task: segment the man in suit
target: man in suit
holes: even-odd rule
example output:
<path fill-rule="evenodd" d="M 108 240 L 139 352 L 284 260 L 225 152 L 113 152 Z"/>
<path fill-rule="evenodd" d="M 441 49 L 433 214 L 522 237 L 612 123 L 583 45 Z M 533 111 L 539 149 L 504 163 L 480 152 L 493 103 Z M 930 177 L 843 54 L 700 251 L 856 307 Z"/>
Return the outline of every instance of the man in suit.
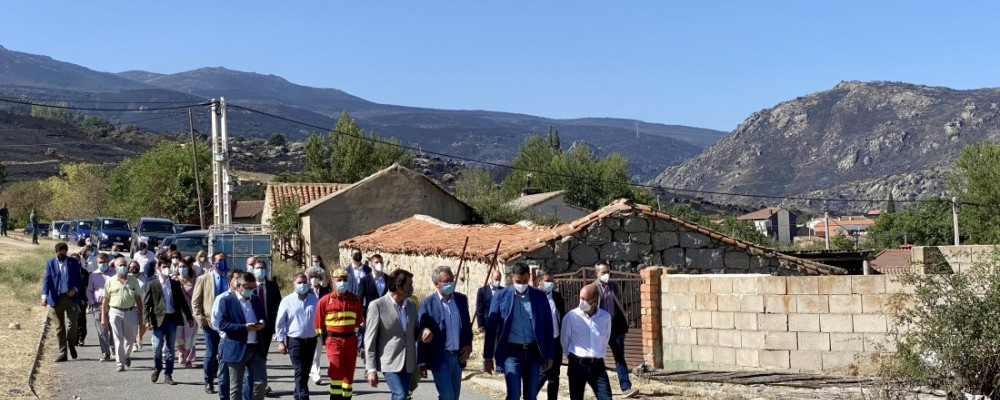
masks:
<path fill-rule="evenodd" d="M 261 299 L 265 309 L 266 316 L 266 320 L 265 328 L 260 332 L 261 342 L 264 346 L 266 358 L 267 350 L 275 333 L 276 328 L 277 312 L 282 300 L 279 286 L 276 281 L 271 280 L 265 260 L 255 258 L 254 265 L 252 270 L 257 281 L 257 290 L 254 294 Z M 266 393 L 270 393 L 270 386 L 264 389 Z"/>
<path fill-rule="evenodd" d="M 460 399 L 462 372 L 472 351 L 472 327 L 469 313 L 467 296 L 454 292 L 455 286 L 454 275 L 450 267 L 440 266 L 432 273 L 432 280 L 437 291 L 420 301 L 418 317 L 419 321 L 417 332 L 429 332 L 433 340 L 428 343 L 421 342 L 417 344 L 421 377 L 426 377 L 428 368 L 432 373 L 435 385 L 439 395 L 439 400 L 455 400 Z"/>
<path fill-rule="evenodd" d="M 238 295 L 223 296 L 218 305 L 219 309 L 218 328 L 225 334 L 220 343 L 220 361 L 225 363 L 229 373 L 229 400 L 242 400 L 244 373 L 253 378 L 251 399 L 260 400 L 265 397 L 266 377 L 266 367 L 265 360 L 267 348 L 261 341 L 260 335 L 266 324 L 266 314 L 262 301 L 253 294 L 257 289 L 257 281 L 252 272 L 243 274 L 237 281 L 236 291 Z"/>
<path fill-rule="evenodd" d="M 371 303 L 366 318 L 367 328 L 365 332 L 365 357 L 367 369 L 367 381 L 373 387 L 377 387 L 378 380 L 377 372 L 381 371 L 392 394 L 391 400 L 406 400 L 410 384 L 410 380 L 417 367 L 416 352 L 416 340 L 417 310 L 409 299 L 413 292 L 412 273 L 401 269 L 395 269 L 387 279 L 387 294 Z"/>
<path fill-rule="evenodd" d="M 477 293 L 476 316 L 478 323 L 478 331 L 482 334 L 485 330 L 487 317 L 493 296 L 499 291 L 503 289 L 501 286 L 501 274 L 499 270 L 493 270 L 490 275 L 490 279 L 487 284 L 479 289 Z"/>
<path fill-rule="evenodd" d="M 542 273 L 539 285 L 542 290 L 547 296 L 553 321 L 554 338 L 553 367 L 541 373 L 538 388 L 539 393 L 544 385 L 548 383 L 547 394 L 547 400 L 557 400 L 559 396 L 560 366 L 562 365 L 563 349 L 560 340 L 560 331 L 563 318 L 566 315 L 564 299 L 560 292 L 555 290 L 555 283 L 553 273 L 548 270 Z"/>
<path fill-rule="evenodd" d="M 520 399 L 523 393 L 525 400 L 535 400 L 537 396 L 539 376 L 541 372 L 553 366 L 554 336 L 550 307 L 545 292 L 529 286 L 530 270 L 527 264 L 519 262 L 514 264 L 511 270 L 511 278 L 513 285 L 497 293 L 492 300 L 487 320 L 483 353 L 484 357 L 483 371 L 491 374 L 495 370 L 505 375 L 508 400 Z"/>
<path fill-rule="evenodd" d="M 62 362 L 67 360 L 67 350 L 73 359 L 77 359 L 77 352 L 75 346 L 77 342 L 77 322 L 80 309 L 78 304 L 80 293 L 83 287 L 82 280 L 81 266 L 78 260 L 67 256 L 69 246 L 64 242 L 60 242 L 55 245 L 55 256 L 47 261 L 41 288 L 41 304 L 48 307 L 50 313 L 58 322 L 57 334 L 60 354 L 55 362 Z"/>
<path fill-rule="evenodd" d="M 633 390 L 629 375 L 629 371 L 624 354 L 624 338 L 629 329 L 625 313 L 621 304 L 617 286 L 610 281 L 610 267 L 605 261 L 600 261 L 594 266 L 598 278 L 594 285 L 600 290 L 600 307 L 609 313 L 612 321 L 609 346 L 615 360 L 615 368 L 623 398 L 633 397 L 638 394 L 638 390 Z"/>
<path fill-rule="evenodd" d="M 348 279 L 346 280 L 348 291 L 356 295 L 362 300 L 364 306 L 363 295 L 361 288 L 361 280 L 372 275 L 372 271 L 370 267 L 364 263 L 361 251 L 355 248 L 351 250 L 351 258 L 349 263 L 342 268 L 348 273 Z M 363 355 L 364 345 L 364 335 L 365 327 L 363 324 L 358 331 L 358 353 Z"/>
<path fill-rule="evenodd" d="M 192 303 L 193 313 L 197 322 L 202 328 L 205 349 L 203 363 L 203 369 L 206 395 L 215 393 L 215 384 L 218 372 L 218 354 L 220 338 L 219 333 L 212 325 L 211 318 L 216 297 L 229 291 L 229 281 L 227 277 L 227 271 L 226 258 L 224 253 L 219 252 L 214 255 L 212 264 L 196 281 L 192 297 Z"/>
<path fill-rule="evenodd" d="M 147 330 L 152 329 L 153 334 L 154 368 L 150 378 L 153 383 L 157 382 L 161 371 L 166 373 L 164 383 L 170 385 L 175 385 L 172 376 L 175 358 L 175 343 L 178 325 L 186 323 L 191 327 L 195 326 L 193 315 L 184 296 L 183 290 L 179 282 L 170 278 L 171 265 L 169 260 L 162 258 L 157 261 L 158 279 L 150 281 L 147 285 L 143 301 L 143 308 Z M 166 354 L 166 367 L 164 371 L 164 346 Z"/>
<path fill-rule="evenodd" d="M 372 273 L 362 277 L 359 286 L 359 296 L 362 301 L 363 312 L 367 314 L 368 305 L 373 301 L 383 296 L 386 291 L 384 268 L 385 268 L 382 256 L 377 253 L 370 258 Z"/>

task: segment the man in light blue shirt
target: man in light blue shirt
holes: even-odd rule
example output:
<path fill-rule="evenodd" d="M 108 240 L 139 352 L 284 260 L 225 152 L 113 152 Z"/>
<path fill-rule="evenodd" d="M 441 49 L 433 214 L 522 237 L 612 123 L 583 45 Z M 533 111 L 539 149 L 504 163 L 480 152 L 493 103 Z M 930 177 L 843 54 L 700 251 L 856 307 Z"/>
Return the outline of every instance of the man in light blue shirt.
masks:
<path fill-rule="evenodd" d="M 275 327 L 279 353 L 289 355 L 293 367 L 295 384 L 294 399 L 299 400 L 309 400 L 308 382 L 312 361 L 317 344 L 317 337 L 314 321 L 315 312 L 318 300 L 315 294 L 310 289 L 307 277 L 304 273 L 298 273 L 294 278 L 294 293 L 290 294 L 283 298 L 278 308 L 277 317 Z"/>
<path fill-rule="evenodd" d="M 432 373 L 439 400 L 455 400 L 460 398 L 462 371 L 471 353 L 472 347 L 472 327 L 467 298 L 464 294 L 455 292 L 455 278 L 450 268 L 446 266 L 437 267 L 431 277 L 437 291 L 420 301 L 418 332 L 424 337 L 430 334 L 431 340 L 427 342 L 419 341 L 417 349 L 421 376 L 425 377 L 429 369 Z"/>

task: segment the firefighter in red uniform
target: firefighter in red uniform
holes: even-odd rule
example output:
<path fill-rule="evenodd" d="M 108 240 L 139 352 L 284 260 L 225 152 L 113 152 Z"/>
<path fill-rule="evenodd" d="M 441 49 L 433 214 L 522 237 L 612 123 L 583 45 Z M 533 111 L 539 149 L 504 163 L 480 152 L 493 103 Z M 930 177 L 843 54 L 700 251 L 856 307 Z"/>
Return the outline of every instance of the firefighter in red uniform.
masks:
<path fill-rule="evenodd" d="M 328 371 L 331 400 L 350 399 L 353 393 L 352 386 L 358 354 L 358 343 L 357 332 L 364 319 L 360 298 L 347 290 L 347 284 L 348 274 L 342 269 L 338 268 L 331 273 L 335 289 L 330 293 L 322 297 L 318 302 L 315 314 L 315 326 L 318 334 L 323 335 L 329 364 Z"/>

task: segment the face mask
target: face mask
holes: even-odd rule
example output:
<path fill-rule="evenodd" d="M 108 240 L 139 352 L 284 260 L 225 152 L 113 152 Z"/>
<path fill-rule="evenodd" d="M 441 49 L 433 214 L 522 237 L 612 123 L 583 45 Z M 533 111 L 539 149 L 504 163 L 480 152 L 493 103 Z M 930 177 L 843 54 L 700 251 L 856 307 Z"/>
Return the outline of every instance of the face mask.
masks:
<path fill-rule="evenodd" d="M 183 276 L 188 276 L 189 270 L 188 268 L 184 267 L 183 267 L 179 269 L 179 274 Z"/>
<path fill-rule="evenodd" d="M 411 286 L 403 290 L 405 291 L 404 292 L 403 295 L 405 298 L 411 298 L 414 292 L 414 288 Z"/>
<path fill-rule="evenodd" d="M 522 284 L 514 283 L 513 285 L 516 292 L 519 293 L 524 293 L 527 289 L 527 284 Z"/>
<path fill-rule="evenodd" d="M 493 288 L 497 288 L 500 287 L 500 282 L 499 280 L 495 280 L 490 283 Z"/>
<path fill-rule="evenodd" d="M 221 261 L 219 261 L 216 265 L 216 269 L 220 272 L 225 272 L 227 271 L 227 267 L 225 259 Z"/>
<path fill-rule="evenodd" d="M 160 274 L 165 277 L 170 275 L 170 269 L 168 268 L 164 268 L 160 270 Z"/>
<path fill-rule="evenodd" d="M 321 282 L 321 279 L 313 277 L 314 278 L 310 278 L 310 284 L 313 286 L 320 286 Z"/>
<path fill-rule="evenodd" d="M 180 263 L 180 259 L 175 258 L 170 261 L 172 261 L 172 265 L 176 266 L 177 265 Z"/>
<path fill-rule="evenodd" d="M 610 274 L 607 273 L 600 275 L 599 280 L 603 283 L 608 283 L 610 279 Z"/>
<path fill-rule="evenodd" d="M 445 295 L 450 295 L 454 293 L 454 283 L 450 282 L 448 283 L 444 283 L 442 286 L 442 290 Z"/>
<path fill-rule="evenodd" d="M 295 292 L 300 295 L 303 294 L 307 293 L 309 290 L 309 285 L 305 283 L 299 283 L 301 284 L 296 284 L 295 288 Z"/>
<path fill-rule="evenodd" d="M 340 281 L 336 283 L 336 288 L 339 293 L 343 293 L 347 291 L 347 283 L 344 281 Z"/>
<path fill-rule="evenodd" d="M 255 290 L 249 289 L 244 289 L 241 294 L 244 298 L 248 298 L 248 299 L 253 295 L 254 291 Z"/>
<path fill-rule="evenodd" d="M 107 271 L 109 267 L 107 263 L 100 263 L 98 267 L 101 272 L 107 272 Z"/>
<path fill-rule="evenodd" d="M 374 265 L 374 271 L 378 272 L 382 272 L 384 267 L 382 263 L 377 263 L 375 264 Z"/>
<path fill-rule="evenodd" d="M 554 289 L 554 282 L 553 282 L 548 281 L 543 283 L 543 288 L 546 293 L 551 293 Z"/>
<path fill-rule="evenodd" d="M 320 268 L 320 263 L 316 262 L 313 262 L 311 267 Z"/>
<path fill-rule="evenodd" d="M 262 280 L 266 278 L 267 273 L 266 269 L 261 269 L 259 268 L 254 270 L 254 274 L 255 276 L 258 280 Z"/>
<path fill-rule="evenodd" d="M 127 267 L 123 266 L 120 267 L 117 267 L 116 271 L 118 275 L 122 275 L 123 276 L 129 273 Z"/>
<path fill-rule="evenodd" d="M 579 305 L 579 308 L 582 312 L 587 313 L 591 310 L 592 307 L 590 303 L 582 300 L 581 301 Z"/>
<path fill-rule="evenodd" d="M 360 262 L 362 259 L 362 255 L 359 253 L 352 255 L 352 259 L 356 262 Z"/>

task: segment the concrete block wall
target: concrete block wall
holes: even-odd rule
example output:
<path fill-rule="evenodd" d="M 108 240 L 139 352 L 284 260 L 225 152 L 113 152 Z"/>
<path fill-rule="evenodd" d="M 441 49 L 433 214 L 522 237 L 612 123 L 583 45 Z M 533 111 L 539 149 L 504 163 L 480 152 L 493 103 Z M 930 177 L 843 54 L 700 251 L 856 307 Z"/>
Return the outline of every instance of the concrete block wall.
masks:
<path fill-rule="evenodd" d="M 889 276 L 830 276 L 806 277 L 755 275 L 671 275 L 661 268 L 650 268 L 642 272 L 646 282 L 643 287 L 643 336 L 647 362 L 656 367 L 668 369 L 733 370 L 778 370 L 803 372 L 848 373 L 861 360 L 880 351 L 894 351 L 894 345 L 887 335 L 891 322 L 885 313 L 890 296 L 906 289 Z"/>
<path fill-rule="evenodd" d="M 989 261 L 996 247 L 989 245 L 962 245 L 958 246 L 937 246 L 915 247 L 911 248 L 911 262 L 920 267 L 922 271 L 929 272 L 940 263 L 946 263 L 952 272 L 957 273 L 966 272 L 975 264 Z"/>

